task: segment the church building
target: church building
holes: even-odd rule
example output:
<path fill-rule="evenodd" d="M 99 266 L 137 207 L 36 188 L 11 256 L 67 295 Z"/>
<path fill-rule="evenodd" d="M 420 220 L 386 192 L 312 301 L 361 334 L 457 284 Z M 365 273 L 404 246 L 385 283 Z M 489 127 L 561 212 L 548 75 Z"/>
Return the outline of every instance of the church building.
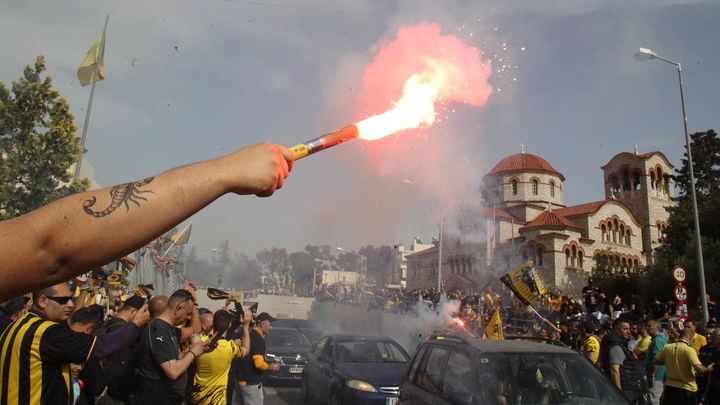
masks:
<path fill-rule="evenodd" d="M 408 257 L 408 288 L 428 288 L 437 285 L 439 266 L 445 289 L 459 288 L 472 289 L 496 283 L 499 277 L 529 259 L 535 262 L 537 272 L 548 288 L 575 294 L 585 285 L 598 256 L 606 256 L 616 271 L 631 272 L 652 263 L 654 249 L 658 246 L 669 217 L 666 207 L 673 205 L 672 165 L 663 153 L 657 151 L 643 154 L 624 152 L 613 157 L 602 167 L 605 196 L 603 200 L 568 206 L 564 204 L 565 176 L 541 157 L 523 151 L 499 161 L 483 179 L 484 203 L 470 209 L 474 217 L 475 231 L 482 230 L 483 240 L 468 241 L 461 233 L 443 232 L 440 245 Z M 437 260 L 441 251 L 442 261 Z"/>

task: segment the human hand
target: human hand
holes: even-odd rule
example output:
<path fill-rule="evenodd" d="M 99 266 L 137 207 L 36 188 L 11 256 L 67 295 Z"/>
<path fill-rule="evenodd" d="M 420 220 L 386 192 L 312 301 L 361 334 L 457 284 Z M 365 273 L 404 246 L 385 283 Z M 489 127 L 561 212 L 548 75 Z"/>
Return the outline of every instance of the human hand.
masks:
<path fill-rule="evenodd" d="M 273 363 L 269 365 L 269 371 L 277 372 L 280 371 L 281 367 L 279 363 Z"/>
<path fill-rule="evenodd" d="M 192 295 L 193 299 L 194 302 L 197 303 L 197 288 L 194 283 L 190 281 L 186 281 L 183 289 L 190 293 Z"/>
<path fill-rule="evenodd" d="M 203 354 L 212 350 L 213 348 L 210 346 L 209 341 L 197 341 L 192 343 L 189 349 L 189 351 L 193 353 L 196 357 L 198 357 Z"/>
<path fill-rule="evenodd" d="M 243 314 L 241 323 L 243 327 L 248 326 L 252 320 L 253 318 L 252 310 L 248 309 L 246 309 Z"/>
<path fill-rule="evenodd" d="M 252 194 L 262 197 L 268 197 L 283 186 L 285 179 L 292 169 L 294 161 L 294 153 L 283 146 L 267 143 L 261 143 L 244 147 L 237 151 L 220 159 L 221 171 L 231 191 L 238 194 Z"/>
<path fill-rule="evenodd" d="M 136 313 L 132 321 L 140 329 L 147 325 L 150 319 L 150 316 L 147 304 L 144 304 Z"/>

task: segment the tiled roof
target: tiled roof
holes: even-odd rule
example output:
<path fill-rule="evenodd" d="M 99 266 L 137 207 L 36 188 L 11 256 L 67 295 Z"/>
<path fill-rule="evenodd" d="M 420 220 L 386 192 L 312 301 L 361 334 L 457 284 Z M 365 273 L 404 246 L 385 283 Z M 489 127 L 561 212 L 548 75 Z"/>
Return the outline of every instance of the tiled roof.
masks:
<path fill-rule="evenodd" d="M 555 229 L 574 228 L 581 229 L 579 226 L 566 218 L 555 213 L 554 211 L 548 210 L 544 211 L 531 221 L 524 227 L 520 230 L 531 228 Z"/>
<path fill-rule="evenodd" d="M 641 154 L 636 154 L 629 152 L 622 152 L 616 155 L 612 158 L 610 160 L 606 165 L 602 166 L 603 169 L 608 166 L 611 162 L 617 158 L 624 157 L 628 157 L 641 160 L 646 160 L 656 155 L 663 159 L 670 167 L 674 167 L 663 153 L 659 151 L 653 151 Z"/>
<path fill-rule="evenodd" d="M 602 200 L 600 201 L 592 202 L 559 209 L 555 210 L 557 214 L 564 217 L 570 217 L 582 215 L 592 214 L 596 212 L 606 203 L 611 200 Z"/>
<path fill-rule="evenodd" d="M 506 172 L 534 171 L 539 172 L 546 172 L 558 175 L 564 181 L 565 179 L 563 175 L 554 168 L 544 159 L 538 156 L 526 153 L 521 153 L 509 156 L 501 160 L 488 174 L 496 174 Z"/>

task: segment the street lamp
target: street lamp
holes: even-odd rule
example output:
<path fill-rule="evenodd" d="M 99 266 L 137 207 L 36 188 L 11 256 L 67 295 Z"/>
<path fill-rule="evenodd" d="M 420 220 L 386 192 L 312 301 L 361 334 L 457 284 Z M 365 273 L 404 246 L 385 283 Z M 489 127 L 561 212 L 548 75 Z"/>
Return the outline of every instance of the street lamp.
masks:
<path fill-rule="evenodd" d="M 652 50 L 645 48 L 640 48 L 638 52 L 635 54 L 635 58 L 641 61 L 653 59 L 657 59 L 676 66 L 678 75 L 683 118 L 684 132 L 686 143 L 686 151 L 688 158 L 688 164 L 690 177 L 691 197 L 693 212 L 696 237 L 696 251 L 698 266 L 699 278 L 703 316 L 703 321 L 706 326 L 709 318 L 704 270 L 704 265 L 702 253 L 701 236 L 696 194 L 694 173 L 690 139 L 688 132 L 686 111 L 685 106 L 681 64 L 677 62 L 662 57 Z"/>

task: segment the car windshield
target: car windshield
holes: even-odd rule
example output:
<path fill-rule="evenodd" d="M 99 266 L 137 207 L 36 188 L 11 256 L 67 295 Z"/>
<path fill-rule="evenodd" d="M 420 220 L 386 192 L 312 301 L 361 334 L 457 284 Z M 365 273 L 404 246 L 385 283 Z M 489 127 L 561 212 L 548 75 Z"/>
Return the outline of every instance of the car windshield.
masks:
<path fill-rule="evenodd" d="M 477 375 L 473 373 L 469 360 L 467 365 L 448 366 L 443 388 L 452 396 L 460 398 L 472 397 L 472 403 L 493 404 L 622 404 L 626 403 L 625 399 L 597 369 L 581 356 L 569 354 L 513 353 L 480 354 L 476 367 Z"/>
<path fill-rule="evenodd" d="M 267 342 L 268 346 L 304 346 L 311 347 L 311 342 L 305 335 L 305 334 L 297 330 L 274 329 L 267 335 Z"/>
<path fill-rule="evenodd" d="M 406 363 L 409 359 L 405 352 L 395 343 L 390 341 L 372 340 L 349 340 L 345 341 L 339 341 L 336 346 L 336 355 L 339 362 L 366 363 Z"/>

